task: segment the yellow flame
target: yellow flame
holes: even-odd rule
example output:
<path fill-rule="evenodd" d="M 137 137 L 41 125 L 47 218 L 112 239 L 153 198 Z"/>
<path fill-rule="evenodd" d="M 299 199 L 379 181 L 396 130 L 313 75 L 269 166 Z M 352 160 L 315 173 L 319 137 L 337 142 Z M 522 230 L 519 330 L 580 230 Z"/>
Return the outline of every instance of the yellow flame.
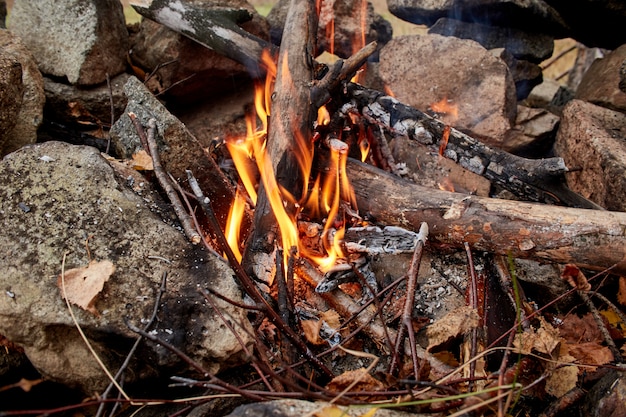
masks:
<path fill-rule="evenodd" d="M 238 261 L 241 262 L 242 256 L 239 248 L 241 223 L 242 223 L 245 206 L 245 198 L 238 190 L 236 193 L 235 198 L 227 219 L 225 234 L 229 245 L 235 256 Z"/>
<path fill-rule="evenodd" d="M 294 143 L 294 151 L 304 180 L 302 202 L 311 218 L 326 217 L 323 232 L 324 240 L 330 242 L 323 247 L 327 253 L 325 257 L 312 256 L 303 245 L 300 245 L 296 220 L 297 213 L 289 212 L 286 208 L 286 201 L 298 207 L 297 197 L 292 196 L 278 184 L 270 158 L 266 150 L 266 144 L 271 96 L 276 74 L 276 65 L 269 54 L 264 54 L 264 63 L 268 75 L 264 86 L 255 85 L 255 115 L 247 117 L 246 123 L 247 131 L 246 138 L 227 140 L 227 146 L 246 191 L 255 205 L 257 200 L 256 189 L 259 177 L 280 230 L 281 243 L 285 253 L 285 263 L 291 247 L 297 247 L 302 255 L 311 258 L 324 272 L 334 265 L 338 257 L 344 257 L 341 247 L 344 231 L 344 225 L 335 231 L 341 200 L 346 200 L 356 208 L 354 193 L 348 181 L 346 170 L 347 152 L 331 151 L 331 167 L 323 179 L 317 178 L 308 195 L 313 156 L 310 141 L 302 135 L 297 127 L 297 113 L 279 115 L 290 122 L 276 124 L 276 128 L 281 129 L 286 125 L 292 124 L 289 132 L 280 132 L 292 136 Z M 239 230 L 245 207 L 245 197 L 238 193 L 229 216 L 227 232 L 227 237 L 233 251 L 237 254 L 241 240 Z M 281 88 L 290 92 L 294 87 L 288 68 L 288 59 L 286 55 L 281 59 Z M 319 111 L 319 124 L 327 124 L 331 118 L 326 108 Z"/>

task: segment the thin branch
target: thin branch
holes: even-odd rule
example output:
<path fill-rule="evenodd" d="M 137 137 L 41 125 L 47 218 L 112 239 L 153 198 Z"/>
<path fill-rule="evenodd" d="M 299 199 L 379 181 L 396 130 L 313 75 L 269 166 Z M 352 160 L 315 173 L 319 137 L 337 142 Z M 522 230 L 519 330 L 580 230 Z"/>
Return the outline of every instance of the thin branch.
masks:
<path fill-rule="evenodd" d="M 273 309 L 265 298 L 261 294 L 252 280 L 244 270 L 232 251 L 220 227 L 214 212 L 210 204 L 210 199 L 204 195 L 192 172 L 187 170 L 189 183 L 199 203 L 207 215 L 211 228 L 217 239 L 222 251 L 225 252 L 230 264 L 245 292 L 256 302 L 265 307 L 265 312 L 272 323 L 281 331 L 285 333 L 295 347 L 316 366 L 316 369 L 320 371 L 326 376 L 332 378 L 334 375 L 330 369 L 316 357 L 297 334 L 285 323 L 281 319 L 278 313 Z"/>

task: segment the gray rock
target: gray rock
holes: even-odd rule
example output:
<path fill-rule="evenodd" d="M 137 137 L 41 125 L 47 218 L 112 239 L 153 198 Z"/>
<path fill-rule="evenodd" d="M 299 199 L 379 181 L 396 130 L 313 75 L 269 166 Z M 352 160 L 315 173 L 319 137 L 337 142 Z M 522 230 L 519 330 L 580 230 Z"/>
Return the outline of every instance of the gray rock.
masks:
<path fill-rule="evenodd" d="M 11 131 L 15 125 L 17 120 L 17 116 L 21 108 L 23 97 L 24 86 L 22 82 L 22 67 L 19 61 L 9 54 L 6 54 L 4 48 L 0 52 L 0 145 L 4 143 L 4 137 L 6 133 Z"/>
<path fill-rule="evenodd" d="M 552 146 L 558 129 L 560 118 L 544 109 L 540 109 L 523 106 L 518 106 L 516 122 L 514 127 L 506 134 L 503 149 L 512 153 L 526 155 L 530 157 L 536 157 L 540 155 L 546 155 Z"/>
<path fill-rule="evenodd" d="M 205 194 L 211 199 L 215 211 L 224 226 L 234 195 L 234 189 L 210 156 L 208 156 L 203 147 L 189 131 L 185 125 L 168 111 L 137 78 L 131 76 L 124 88 L 128 103 L 123 115 L 117 120 L 110 132 L 113 148 L 117 154 L 124 158 L 130 157 L 136 150 L 141 149 L 140 140 L 128 114 L 133 112 L 144 127 L 150 118 L 155 118 L 157 122 L 159 154 L 164 168 L 176 178 L 187 179 L 185 170 L 192 170 Z"/>
<path fill-rule="evenodd" d="M 96 299 L 97 316 L 74 305 L 73 309 L 80 326 L 108 368 L 114 373 L 136 337 L 126 326 L 125 319 L 139 327 L 151 316 L 162 275 L 167 272 L 167 288 L 159 307 L 158 318 L 152 330 L 156 336 L 176 345 L 212 373 L 241 359 L 241 345 L 197 291 L 208 286 L 230 298 L 240 299 L 241 295 L 229 267 L 220 259 L 192 247 L 178 229 L 157 215 L 156 194 L 149 194 L 137 179 L 134 183 L 135 192 L 126 184 L 132 176 L 127 172 L 118 175 L 96 149 L 56 142 L 28 146 L 6 156 L 0 163 L 0 246 L 0 287 L 13 295 L 0 294 L 0 329 L 8 339 L 22 346 L 33 365 L 48 379 L 79 388 L 90 394 L 102 390 L 109 381 L 87 349 L 72 320 L 57 284 L 64 256 L 66 269 L 87 265 L 90 259 L 111 261 L 117 268 Z M 169 372 L 184 373 L 188 366 L 160 345 L 144 343 L 132 361 L 128 377 L 131 381 L 154 375 L 168 376 Z M 218 305 L 234 326 L 249 330 L 250 326 L 243 311 L 218 300 Z M 245 344 L 251 342 L 247 332 L 240 331 Z"/>
<path fill-rule="evenodd" d="M 623 63 L 626 59 L 626 45 L 623 45 L 603 58 L 595 60 L 583 77 L 576 92 L 576 98 L 582 100 L 587 101 L 600 106 L 624 112 L 626 109 L 626 92 L 620 90 L 619 86 L 620 82 L 620 69 Z"/>
<path fill-rule="evenodd" d="M 114 121 L 121 115 L 127 103 L 123 88 L 130 75 L 123 73 L 110 80 L 111 90 L 106 83 L 90 88 L 86 87 L 80 88 L 55 81 L 44 76 L 44 89 L 46 97 L 46 115 L 56 122 L 81 125 L 92 124 L 96 126 L 109 125 L 111 121 L 111 92 L 114 109 Z"/>
<path fill-rule="evenodd" d="M 531 32 L 548 34 L 557 38 L 565 36 L 567 26 L 559 14 L 543 0 L 388 0 L 387 4 L 390 12 L 400 18 L 418 24 L 433 25 L 438 19 L 447 17 L 465 21 L 503 27 L 514 27 Z"/>
<path fill-rule="evenodd" d="M 365 44 L 376 41 L 380 47 L 392 39 L 392 31 L 391 24 L 374 12 L 371 2 L 367 1 L 366 8 L 362 8 L 364 3 L 360 0 L 343 0 L 332 2 L 328 1 L 324 4 L 331 4 L 333 8 L 326 8 L 323 3 L 318 32 L 318 52 L 327 51 L 344 58 L 351 56 L 358 49 L 363 46 L 361 38 L 364 25 L 365 31 Z M 289 0 L 279 0 L 267 17 L 271 27 L 271 39 L 273 43 L 280 44 L 289 6 Z M 331 31 L 334 31 L 334 42 L 329 41 Z M 365 23 L 361 23 L 363 14 L 365 14 Z M 331 27 L 331 22 L 334 22 L 334 27 Z"/>
<path fill-rule="evenodd" d="M 262 403 L 257 403 L 242 405 L 225 417 L 258 417 L 262 416 L 283 417 L 299 417 L 307 415 L 316 415 L 316 411 L 321 411 L 326 407 L 332 407 L 331 404 L 323 402 L 310 402 L 299 400 L 275 400 Z M 422 417 L 428 415 L 419 413 L 410 413 L 380 408 L 375 413 L 376 417 Z M 356 417 L 361 416 L 369 410 L 361 408 L 349 408 L 341 406 L 334 406 L 344 411 L 346 417 Z M 198 414 L 193 417 L 200 417 Z"/>
<path fill-rule="evenodd" d="M 438 20 L 429 30 L 428 33 L 436 34 L 474 40 L 482 45 L 487 49 L 504 48 L 517 59 L 528 61 L 535 63 L 539 63 L 548 58 L 552 55 L 554 47 L 554 40 L 551 36 L 532 32 L 528 32 L 517 29 L 513 27 L 498 27 L 476 23 L 465 22 L 455 19 L 443 18 Z"/>
<path fill-rule="evenodd" d="M 11 11 L 9 22 L 9 28 L 21 37 L 32 52 L 42 73 L 67 78 L 71 84 L 90 85 L 105 82 L 107 73 L 112 77 L 124 71 L 126 67 L 126 55 L 128 51 L 128 36 L 121 4 L 118 0 L 42 0 L 38 1 L 16 0 Z"/>
<path fill-rule="evenodd" d="M 19 110 L 13 119 L 14 123 L 12 128 L 0 131 L 0 157 L 27 144 L 35 143 L 37 139 L 37 131 L 42 122 L 45 97 L 43 90 L 43 78 L 32 55 L 20 38 L 7 30 L 0 30 L 0 48 L 3 56 L 9 56 L 21 63 L 21 82 L 23 86 L 22 98 L 14 97 L 15 103 L 21 103 Z"/>
<path fill-rule="evenodd" d="M 402 19 L 419 24 L 433 25 L 438 19 L 446 17 L 471 22 L 503 27 L 514 27 L 533 33 L 541 33 L 557 38 L 573 38 L 591 47 L 614 49 L 626 42 L 626 33 L 623 29 L 626 24 L 626 3 L 622 0 L 599 1 L 595 0 L 428 0 L 388 0 L 388 7 L 391 13 Z"/>
<path fill-rule="evenodd" d="M 514 83 L 506 64 L 474 41 L 436 35 L 412 35 L 393 39 L 381 50 L 379 72 L 386 86 L 395 94 L 397 99 L 422 111 L 427 111 L 432 104 L 445 100 L 450 101 L 458 106 L 458 117 L 455 121 L 451 115 L 441 117 L 444 122 L 488 143 L 497 146 L 503 141 L 504 133 L 510 129 L 515 119 L 516 107 L 516 96 Z"/>
<path fill-rule="evenodd" d="M 574 98 L 574 92 L 570 89 L 553 80 L 547 79 L 540 84 L 534 87 L 531 91 L 528 97 L 524 100 L 523 105 L 535 108 L 542 108 L 547 110 L 556 115 L 561 115 L 563 108 L 568 102 Z"/>
<path fill-rule="evenodd" d="M 571 172 L 566 177 L 569 188 L 609 210 L 618 211 L 626 211 L 626 201 L 623 197 L 626 193 L 626 144 L 623 139 L 626 135 L 626 115 L 579 100 L 572 100 L 564 109 L 555 145 L 557 155 L 563 157 L 567 166 L 581 168 L 579 172 Z"/>
<path fill-rule="evenodd" d="M 170 101 L 176 100 L 187 105 L 191 102 L 203 100 L 234 89 L 244 80 L 249 79 L 249 73 L 244 66 L 211 50 L 184 36 L 145 18 L 141 23 L 138 32 L 131 37 L 132 49 L 131 58 L 134 64 L 151 75 L 147 82 L 148 87 L 155 93 L 163 93 L 163 97 Z M 240 0 L 227 2 L 223 1 L 196 2 L 195 7 L 209 8 L 221 5 L 233 8 L 245 8 L 252 16 L 252 20 L 241 24 L 242 28 L 254 35 L 263 39 L 269 39 L 269 24 L 246 0 Z"/>

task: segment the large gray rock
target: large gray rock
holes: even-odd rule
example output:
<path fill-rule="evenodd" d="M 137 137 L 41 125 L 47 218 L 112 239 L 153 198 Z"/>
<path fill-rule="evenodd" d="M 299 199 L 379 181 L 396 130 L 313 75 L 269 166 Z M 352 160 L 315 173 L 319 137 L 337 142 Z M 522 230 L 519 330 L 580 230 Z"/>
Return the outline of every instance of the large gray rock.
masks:
<path fill-rule="evenodd" d="M 7 126 L 6 129 L 0 129 L 0 157 L 27 144 L 35 143 L 37 139 L 37 131 L 43 120 L 43 111 L 45 100 L 43 88 L 43 78 L 32 55 L 20 38 L 7 30 L 0 30 L 0 55 L 16 61 L 21 65 L 21 79 L 18 83 L 23 85 L 21 96 L 14 96 L 13 104 L 21 104 L 11 119 L 12 127 Z M 18 85 L 16 81 L 15 86 L 7 89 L 6 93 Z"/>
<path fill-rule="evenodd" d="M 151 331 L 158 337 L 175 345 L 211 372 L 215 372 L 241 359 L 239 342 L 197 290 L 208 287 L 232 299 L 241 299 L 241 294 L 226 263 L 205 251 L 194 249 L 178 229 L 158 215 L 159 207 L 154 193 L 149 193 L 139 177 L 133 181 L 135 191 L 126 184 L 138 174 L 125 171 L 120 177 L 95 148 L 48 142 L 27 147 L 6 156 L 0 163 L 0 270 L 0 333 L 22 346 L 32 363 L 47 379 L 64 383 L 91 393 L 100 391 L 109 383 L 107 378 L 87 349 L 72 320 L 57 284 L 64 255 L 66 269 L 87 265 L 90 259 L 111 261 L 117 268 L 95 300 L 98 316 L 74 306 L 73 310 L 80 326 L 101 358 L 112 372 L 116 371 L 136 336 L 126 327 L 125 320 L 141 328 L 152 313 L 156 296 L 163 274 L 167 272 L 167 288 L 159 306 L 157 321 Z M 131 380 L 153 375 L 167 376 L 171 372 L 184 373 L 188 366 L 160 345 L 144 342 L 131 363 L 131 370 L 127 374 Z M 222 312 L 240 332 L 240 336 L 246 344 L 250 342 L 249 327 L 244 311 L 217 300 Z"/>
<path fill-rule="evenodd" d="M 548 58 L 552 55 L 554 47 L 554 40 L 551 36 L 524 31 L 513 27 L 497 27 L 478 23 L 466 22 L 454 19 L 443 18 L 438 20 L 429 30 L 428 33 L 444 35 L 445 36 L 454 36 L 463 39 L 470 39 L 474 40 L 482 45 L 487 49 L 504 48 L 517 59 L 538 63 Z"/>
<path fill-rule="evenodd" d="M 128 34 L 120 0 L 15 0 L 9 20 L 9 28 L 21 37 L 32 52 L 42 73 L 67 78 L 71 84 L 91 85 L 105 82 L 107 73 L 112 77 L 124 71 L 126 67 L 126 55 L 128 51 Z"/>
<path fill-rule="evenodd" d="M 503 27 L 515 27 L 531 32 L 544 33 L 558 37 L 562 37 L 566 32 L 567 25 L 556 11 L 542 0 L 387 0 L 389 12 L 400 18 L 418 24 L 433 25 L 438 19 L 447 17 L 465 21 Z"/>
<path fill-rule="evenodd" d="M 576 98 L 582 100 L 587 101 L 600 106 L 624 112 L 626 112 L 626 92 L 619 89 L 620 81 L 620 69 L 626 58 L 626 44 L 606 55 L 604 58 L 595 60 L 583 77 L 576 92 Z"/>
<path fill-rule="evenodd" d="M 11 131 L 15 125 L 18 114 L 21 108 L 23 97 L 24 86 L 22 82 L 22 67 L 19 61 L 9 54 L 6 54 L 4 48 L 0 52 L 0 146 L 4 141 L 4 137 L 6 133 Z"/>
<path fill-rule="evenodd" d="M 337 415 L 343 415 L 349 417 L 356 417 L 364 415 L 369 410 L 361 408 L 349 408 L 341 406 L 334 406 L 328 403 L 320 402 L 311 402 L 299 400 L 275 400 L 262 403 L 253 403 L 240 406 L 225 417 L 251 417 L 268 416 L 281 417 L 298 417 L 312 415 L 326 415 L 323 411 L 326 408 L 342 410 L 343 414 L 338 412 Z M 411 413 L 381 408 L 375 411 L 375 417 L 423 417 L 430 414 Z M 335 412 L 327 411 L 328 415 L 335 415 Z M 193 414 L 193 417 L 200 417 L 202 414 Z"/>
<path fill-rule="evenodd" d="M 626 143 L 623 138 L 626 137 L 626 115 L 579 100 L 573 100 L 564 108 L 555 145 L 557 155 L 563 157 L 567 166 L 580 168 L 580 171 L 569 173 L 566 177 L 569 188 L 609 210 L 618 211 L 626 211 L 626 201 L 624 197 L 626 193 Z"/>
<path fill-rule="evenodd" d="M 157 142 L 161 161 L 165 169 L 175 177 L 181 179 L 186 183 L 186 169 L 192 170 L 204 192 L 211 200 L 218 218 L 224 226 L 226 221 L 234 195 L 234 189 L 213 160 L 205 151 L 203 147 L 180 120 L 171 114 L 159 100 L 148 90 L 144 84 L 135 77 L 130 77 L 124 87 L 125 94 L 128 102 L 123 114 L 116 122 L 110 132 L 113 148 L 120 157 L 129 158 L 134 153 L 141 148 L 141 142 L 128 113 L 134 113 L 143 126 L 147 126 L 149 118 L 154 118 L 157 123 Z"/>
<path fill-rule="evenodd" d="M 515 119 L 516 109 L 516 95 L 514 83 L 506 64 L 474 41 L 436 35 L 412 35 L 393 39 L 381 50 L 379 72 L 387 88 L 391 90 L 398 100 L 426 112 L 431 105 L 445 99 L 458 106 L 458 116 L 456 120 L 450 115 L 442 116 L 443 121 L 492 145 L 500 145 Z"/>
<path fill-rule="evenodd" d="M 558 38 L 573 38 L 590 47 L 598 47 L 614 49 L 626 42 L 626 33 L 623 29 L 626 24 L 626 3 L 622 0 L 607 0 L 603 1 L 593 0 L 388 0 L 388 6 L 391 13 L 403 19 L 414 23 L 432 25 L 440 18 L 446 17 L 466 21 L 502 27 L 514 27 L 530 32 L 545 34 Z"/>

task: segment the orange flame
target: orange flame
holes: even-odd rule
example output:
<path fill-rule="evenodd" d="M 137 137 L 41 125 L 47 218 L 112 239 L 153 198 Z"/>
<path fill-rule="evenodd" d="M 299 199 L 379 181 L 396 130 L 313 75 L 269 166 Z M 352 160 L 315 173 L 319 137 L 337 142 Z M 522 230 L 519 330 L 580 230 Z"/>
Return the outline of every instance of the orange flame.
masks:
<path fill-rule="evenodd" d="M 458 120 L 458 106 L 451 101 L 445 97 L 437 102 L 430 105 L 433 112 L 445 114 L 451 116 L 452 122 Z"/>
<path fill-rule="evenodd" d="M 296 220 L 297 213 L 290 213 L 286 208 L 286 201 L 300 207 L 298 199 L 281 188 L 276 179 L 271 160 L 266 151 L 266 145 L 270 99 L 276 74 L 276 66 L 270 55 L 264 53 L 264 64 L 267 68 L 267 77 L 265 86 L 255 85 L 255 115 L 246 118 L 247 133 L 245 138 L 227 140 L 227 146 L 246 192 L 255 205 L 257 200 L 256 188 L 260 179 L 280 230 L 282 246 L 285 251 L 285 262 L 290 248 L 297 247 L 301 255 L 309 257 L 325 271 L 335 264 L 337 258 L 344 256 L 340 245 L 344 230 L 344 225 L 335 232 L 341 200 L 347 201 L 356 208 L 354 193 L 348 181 L 346 171 L 347 151 L 331 151 L 331 168 L 323 180 L 318 177 L 309 193 L 302 198 L 308 214 L 317 218 L 327 216 L 323 231 L 324 238 L 330 242 L 325 248 L 327 253 L 325 257 L 313 256 L 304 246 L 300 245 Z M 297 129 L 292 129 L 293 138 L 295 143 L 294 151 L 304 178 L 303 190 L 309 190 L 308 182 L 311 174 L 313 157 L 308 140 L 299 133 Z M 239 253 L 239 227 L 245 206 L 243 196 L 238 193 L 229 216 L 227 235 L 229 243 L 235 252 Z M 291 90 L 293 81 L 289 75 L 287 55 L 281 61 L 281 89 Z M 319 124 L 327 124 L 331 118 L 325 108 L 320 111 Z M 287 118 L 294 115 L 281 115 Z M 332 234 L 334 239 L 327 239 Z"/>

